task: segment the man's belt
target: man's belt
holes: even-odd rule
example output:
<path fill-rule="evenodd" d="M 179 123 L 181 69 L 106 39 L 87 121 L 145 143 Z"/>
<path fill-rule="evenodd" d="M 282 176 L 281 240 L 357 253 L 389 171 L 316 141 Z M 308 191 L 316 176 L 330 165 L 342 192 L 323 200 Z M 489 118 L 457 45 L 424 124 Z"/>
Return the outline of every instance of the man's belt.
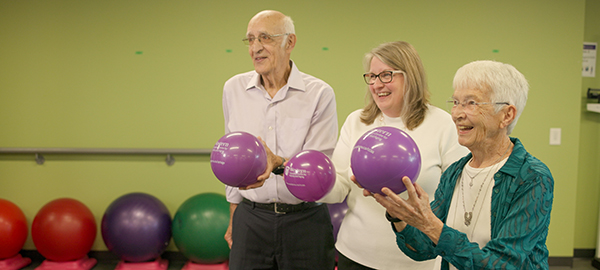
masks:
<path fill-rule="evenodd" d="M 321 203 L 311 202 L 303 202 L 299 204 L 274 203 L 261 203 L 253 202 L 243 197 L 243 202 L 248 204 L 253 207 L 262 209 L 272 211 L 278 214 L 283 214 L 301 211 L 307 209 L 315 207 L 321 205 Z"/>

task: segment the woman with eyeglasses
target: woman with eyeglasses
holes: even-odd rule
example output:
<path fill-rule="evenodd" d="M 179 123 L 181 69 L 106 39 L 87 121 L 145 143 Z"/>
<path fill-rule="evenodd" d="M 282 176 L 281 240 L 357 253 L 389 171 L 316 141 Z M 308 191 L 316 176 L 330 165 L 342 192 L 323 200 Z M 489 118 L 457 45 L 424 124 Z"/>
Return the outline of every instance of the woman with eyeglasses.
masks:
<path fill-rule="evenodd" d="M 528 89 L 528 84 L 524 76 L 511 65 L 492 61 L 476 61 L 459 68 L 454 79 L 454 93 L 452 97 L 452 118 L 456 126 L 459 143 L 469 149 L 471 153 L 450 166 L 443 174 L 435 194 L 435 200 L 430 204 L 430 196 L 419 181 L 413 185 L 406 176 L 403 181 L 407 187 L 408 199 L 399 197 L 386 188 L 381 189 L 385 196 L 364 191 L 365 196 L 373 196 L 395 220 L 392 226 L 398 246 L 406 254 L 417 261 L 428 260 L 438 257 L 441 269 L 548 269 L 548 251 L 545 245 L 553 200 L 553 177 L 545 164 L 528 153 L 518 138 L 509 137 L 526 104 Z"/>
<path fill-rule="evenodd" d="M 381 44 L 364 57 L 364 65 L 366 72 L 363 76 L 368 87 L 365 107 L 349 114 L 341 130 L 340 136 L 332 157 L 337 173 L 336 182 L 333 189 L 322 201 L 329 203 L 339 203 L 346 199 L 348 210 L 340 226 L 336 244 L 338 252 L 338 270 L 358 269 L 433 269 L 434 261 L 416 262 L 405 255 L 397 247 L 394 234 L 390 229 L 385 210 L 371 198 L 365 198 L 360 188 L 351 182 L 352 171 L 350 167 L 351 152 L 358 139 L 367 131 L 379 126 L 392 126 L 407 132 L 417 143 L 422 159 L 418 182 L 433 195 L 443 171 L 454 162 L 468 153 L 467 149 L 458 144 L 457 135 L 449 113 L 430 104 L 425 73 L 421 60 L 413 46 L 406 42 L 399 41 Z"/>

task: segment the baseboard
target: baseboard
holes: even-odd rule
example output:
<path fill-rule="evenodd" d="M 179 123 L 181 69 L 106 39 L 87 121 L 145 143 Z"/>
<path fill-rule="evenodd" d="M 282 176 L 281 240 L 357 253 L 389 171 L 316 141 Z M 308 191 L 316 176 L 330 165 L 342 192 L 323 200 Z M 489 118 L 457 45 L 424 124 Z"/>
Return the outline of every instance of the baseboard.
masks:
<path fill-rule="evenodd" d="M 548 261 L 549 266 L 564 266 L 571 267 L 572 269 L 573 263 L 573 257 L 550 257 L 549 256 Z"/>
<path fill-rule="evenodd" d="M 88 257 L 97 259 L 99 261 L 119 261 L 119 257 L 115 254 L 109 251 L 91 251 L 88 253 Z M 164 251 L 160 258 L 166 259 L 170 261 L 179 261 L 184 262 L 188 260 L 181 252 L 173 251 Z M 41 262 L 46 259 L 36 250 L 21 250 L 20 254 L 24 257 L 30 258 L 33 262 Z"/>
<path fill-rule="evenodd" d="M 574 255 L 572 255 L 576 258 L 594 258 L 596 253 L 596 249 L 574 249 Z"/>
<path fill-rule="evenodd" d="M 562 266 L 573 267 L 573 258 L 575 257 L 580 258 L 593 258 L 595 255 L 595 250 L 581 249 L 576 249 L 574 252 L 574 257 L 556 257 L 549 257 L 548 262 L 549 266 Z M 94 258 L 100 261 L 118 261 L 119 259 L 117 255 L 109 251 L 90 251 L 88 255 L 90 258 Z M 166 251 L 160 256 L 163 258 L 172 261 L 184 262 L 188 259 L 180 252 L 174 251 Z M 45 258 L 36 250 L 23 250 L 19 253 L 24 257 L 28 257 L 35 262 L 42 262 Z M 600 258 L 595 258 L 591 263 L 598 269 L 600 269 Z"/>

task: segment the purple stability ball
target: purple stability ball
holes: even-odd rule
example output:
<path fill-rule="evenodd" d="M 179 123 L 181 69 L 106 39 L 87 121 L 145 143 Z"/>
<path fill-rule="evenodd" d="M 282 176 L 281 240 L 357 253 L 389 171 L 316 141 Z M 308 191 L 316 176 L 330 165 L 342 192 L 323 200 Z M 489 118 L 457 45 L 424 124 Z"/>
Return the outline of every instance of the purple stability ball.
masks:
<path fill-rule="evenodd" d="M 132 262 L 143 262 L 157 259 L 164 251 L 169 243 L 171 236 L 171 219 L 170 212 L 162 202 L 154 196 L 143 193 L 132 193 L 121 196 L 111 203 L 105 212 L 101 224 L 101 230 L 103 239 L 108 249 L 118 255 L 121 260 Z"/>
<path fill-rule="evenodd" d="M 349 208 L 345 199 L 342 203 L 328 204 L 327 205 L 329 212 L 333 229 L 334 236 L 334 240 L 337 241 L 337 235 L 339 231 L 342 222 Z"/>
<path fill-rule="evenodd" d="M 254 136 L 245 132 L 232 132 L 225 135 L 218 140 L 214 146 L 210 157 L 211 167 L 214 174 L 220 181 L 227 185 L 235 187 L 244 187 L 256 182 L 258 176 L 264 173 L 267 165 L 267 156 L 265 148 L 259 140 Z"/>
<path fill-rule="evenodd" d="M 284 172 L 284 180 L 289 191 L 296 197 L 301 200 L 311 202 L 319 200 L 331 191 L 335 182 L 336 172 L 333 164 L 329 158 L 324 154 L 315 150 L 306 150 L 297 154 L 289 160 Z"/>
<path fill-rule="evenodd" d="M 401 179 L 405 176 L 409 177 L 414 184 L 419 174 L 421 165 L 421 158 L 419 150 L 414 140 L 405 132 L 393 127 L 385 126 L 372 129 L 359 138 L 354 147 L 351 156 L 351 167 L 358 183 L 364 188 L 371 192 L 382 194 L 381 189 L 385 186 L 397 194 L 404 192 L 406 189 Z"/>

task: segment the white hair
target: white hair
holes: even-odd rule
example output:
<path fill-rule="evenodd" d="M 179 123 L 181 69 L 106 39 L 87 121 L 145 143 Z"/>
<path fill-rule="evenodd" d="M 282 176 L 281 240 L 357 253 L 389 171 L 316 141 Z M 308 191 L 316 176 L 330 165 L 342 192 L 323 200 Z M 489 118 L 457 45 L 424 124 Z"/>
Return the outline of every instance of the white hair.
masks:
<path fill-rule="evenodd" d="M 469 63 L 458 69 L 454 78 L 453 85 L 454 89 L 469 89 L 489 90 L 491 94 L 491 102 L 507 102 L 516 107 L 516 114 L 514 119 L 507 128 L 507 134 L 511 134 L 520 116 L 526 105 L 529 85 L 523 74 L 522 74 L 512 65 L 489 60 L 481 60 Z M 496 113 L 503 107 L 497 105 Z"/>
<path fill-rule="evenodd" d="M 295 28 L 294 23 L 291 17 L 290 16 L 286 16 L 283 18 L 283 22 L 284 32 L 288 34 L 295 34 Z M 286 35 L 281 44 L 281 47 L 284 48 L 287 41 L 289 37 L 289 35 Z"/>

